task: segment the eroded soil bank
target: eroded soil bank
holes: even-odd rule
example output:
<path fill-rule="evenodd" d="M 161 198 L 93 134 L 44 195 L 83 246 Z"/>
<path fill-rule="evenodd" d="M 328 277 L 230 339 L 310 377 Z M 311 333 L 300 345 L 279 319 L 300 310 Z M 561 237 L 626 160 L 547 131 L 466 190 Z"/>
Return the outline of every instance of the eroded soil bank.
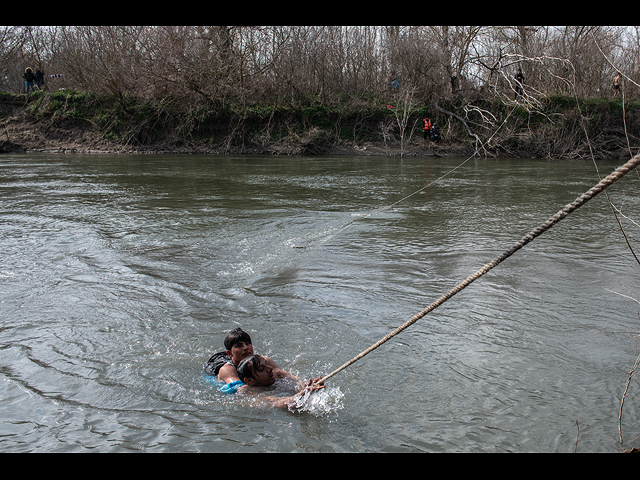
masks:
<path fill-rule="evenodd" d="M 60 91 L 22 95 L 0 94 L 0 153 L 58 153 L 223 154 L 386 156 L 468 156 L 477 151 L 482 156 L 564 159 L 587 158 L 593 153 L 597 158 L 627 158 L 636 151 L 640 138 L 640 106 L 626 105 L 623 110 L 620 100 L 585 101 L 578 110 L 566 99 L 550 99 L 544 111 L 532 112 L 522 108 L 514 115 L 512 107 L 504 122 L 491 126 L 459 111 L 454 101 L 444 105 L 419 105 L 412 108 L 402 125 L 397 110 L 387 105 L 334 110 L 321 105 L 301 107 L 246 107 L 242 110 L 207 108 L 190 111 L 175 106 L 171 108 L 139 99 L 119 100 L 84 92 Z M 422 120 L 427 115 L 440 125 L 443 140 L 437 144 L 423 139 Z M 501 118 L 504 105 L 486 100 L 482 106 L 493 111 L 496 118 Z"/>

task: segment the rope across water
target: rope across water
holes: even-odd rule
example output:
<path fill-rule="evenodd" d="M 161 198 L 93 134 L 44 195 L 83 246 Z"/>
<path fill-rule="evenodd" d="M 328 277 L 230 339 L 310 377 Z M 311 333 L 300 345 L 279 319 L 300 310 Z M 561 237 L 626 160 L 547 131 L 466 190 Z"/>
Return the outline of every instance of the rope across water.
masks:
<path fill-rule="evenodd" d="M 343 365 L 316 382 L 322 384 L 341 371 L 345 369 L 385 343 L 415 323 L 429 313 L 497 266 L 533 240 L 548 230 L 624 176 L 630 171 L 640 166 L 640 155 L 637 155 L 624 165 L 616 170 L 574 201 L 525 236 L 518 242 L 479 270 L 442 296 L 407 322 Z"/>

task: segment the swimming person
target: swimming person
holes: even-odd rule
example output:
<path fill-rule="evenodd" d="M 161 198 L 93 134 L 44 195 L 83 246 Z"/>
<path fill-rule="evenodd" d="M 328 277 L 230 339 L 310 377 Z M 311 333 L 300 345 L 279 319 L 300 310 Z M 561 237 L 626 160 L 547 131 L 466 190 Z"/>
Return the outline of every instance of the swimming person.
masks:
<path fill-rule="evenodd" d="M 257 355 L 253 355 L 241 361 L 237 369 L 238 376 L 244 385 L 239 388 L 237 392 L 253 394 L 263 393 L 277 381 L 276 369 L 271 366 L 265 357 Z M 316 380 L 310 379 L 308 383 L 299 392 L 294 395 L 285 397 L 271 396 L 263 396 L 259 398 L 259 404 L 263 406 L 278 408 L 297 408 L 299 402 L 307 393 L 311 393 L 324 388 L 324 385 L 320 385 L 313 383 L 321 380 L 321 376 Z"/>
<path fill-rule="evenodd" d="M 225 393 L 234 393 L 245 384 L 238 375 L 237 368 L 241 361 L 254 355 L 254 351 L 251 338 L 242 328 L 236 328 L 229 333 L 224 340 L 224 344 L 226 351 L 219 352 L 213 355 L 204 366 L 205 374 L 213 377 L 219 382 L 219 390 Z M 272 360 L 268 357 L 263 357 L 267 365 L 271 368 L 276 379 L 280 379 L 289 377 L 295 380 L 299 380 L 283 370 Z"/>

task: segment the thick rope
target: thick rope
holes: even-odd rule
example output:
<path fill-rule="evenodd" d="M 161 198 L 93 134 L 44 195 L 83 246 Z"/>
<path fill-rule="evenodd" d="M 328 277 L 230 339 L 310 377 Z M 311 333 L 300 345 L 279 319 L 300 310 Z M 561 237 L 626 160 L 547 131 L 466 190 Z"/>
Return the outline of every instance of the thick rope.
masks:
<path fill-rule="evenodd" d="M 345 369 L 385 343 L 415 323 L 419 320 L 494 268 L 539 236 L 548 230 L 624 176 L 630 171 L 640 166 L 640 155 L 637 155 L 624 165 L 602 180 L 598 184 L 569 204 L 548 220 L 533 230 L 518 242 L 468 278 L 449 291 L 404 324 L 364 351 L 340 367 L 315 383 L 322 384 L 341 371 Z"/>

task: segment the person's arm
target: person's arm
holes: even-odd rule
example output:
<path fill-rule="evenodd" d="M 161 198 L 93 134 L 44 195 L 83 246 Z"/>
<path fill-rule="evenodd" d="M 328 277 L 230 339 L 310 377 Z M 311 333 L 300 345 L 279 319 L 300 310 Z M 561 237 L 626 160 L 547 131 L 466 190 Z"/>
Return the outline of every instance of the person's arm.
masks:
<path fill-rule="evenodd" d="M 298 378 L 285 371 L 278 366 L 271 358 L 267 357 L 262 357 L 265 359 L 265 363 L 272 367 L 273 369 L 274 376 L 279 379 L 290 378 L 296 381 L 300 381 Z"/>
<path fill-rule="evenodd" d="M 311 378 L 305 388 L 293 396 L 285 397 L 267 396 L 259 398 L 257 405 L 272 408 L 289 409 L 296 406 L 297 401 L 305 395 L 309 391 L 312 393 L 326 387 L 323 385 L 314 384 Z M 246 393 L 252 393 L 252 387 L 241 387 L 238 391 Z"/>
<path fill-rule="evenodd" d="M 288 397 L 266 397 L 262 400 L 267 404 L 265 405 L 274 408 L 289 409 L 293 407 L 297 408 L 296 405 L 299 399 L 300 399 L 309 391 L 312 393 L 316 391 L 324 388 L 324 385 L 317 385 L 312 382 L 314 381 L 310 379 L 308 385 L 302 390 L 296 394 L 292 396 Z"/>
<path fill-rule="evenodd" d="M 218 380 L 227 384 L 240 380 L 236 368 L 231 364 L 226 364 L 219 369 L 218 376 Z"/>

